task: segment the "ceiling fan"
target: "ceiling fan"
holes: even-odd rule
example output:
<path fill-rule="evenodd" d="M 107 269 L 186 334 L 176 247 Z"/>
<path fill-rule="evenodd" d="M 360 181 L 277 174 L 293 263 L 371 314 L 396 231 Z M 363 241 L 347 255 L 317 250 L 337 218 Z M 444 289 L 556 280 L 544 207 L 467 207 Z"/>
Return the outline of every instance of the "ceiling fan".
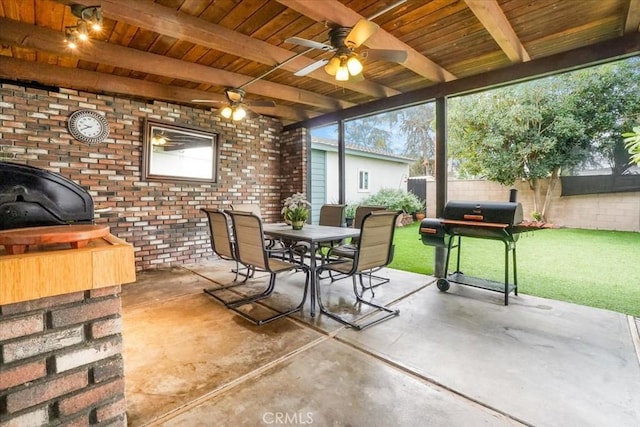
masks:
<path fill-rule="evenodd" d="M 193 99 L 192 102 L 199 103 L 223 103 L 227 104 L 219 109 L 219 114 L 226 119 L 230 118 L 235 121 L 240 120 L 248 116 L 251 117 L 256 117 L 260 115 L 250 109 L 246 106 L 265 107 L 275 107 L 275 103 L 272 101 L 263 100 L 245 101 L 244 98 L 246 92 L 240 88 L 227 88 L 224 90 L 227 101 L 200 99 Z"/>
<path fill-rule="evenodd" d="M 403 50 L 371 49 L 357 53 L 355 50 L 379 29 L 378 25 L 366 19 L 360 19 L 353 28 L 349 27 L 334 26 L 329 29 L 329 44 L 322 43 L 297 37 L 287 38 L 285 42 L 334 53 L 330 59 L 322 59 L 311 64 L 293 74 L 297 76 L 304 76 L 323 66 L 326 72 L 335 77 L 337 81 L 346 81 L 353 77 L 355 81 L 362 79 L 363 59 L 376 60 L 382 60 L 390 62 L 403 63 L 407 58 L 407 52 Z"/>

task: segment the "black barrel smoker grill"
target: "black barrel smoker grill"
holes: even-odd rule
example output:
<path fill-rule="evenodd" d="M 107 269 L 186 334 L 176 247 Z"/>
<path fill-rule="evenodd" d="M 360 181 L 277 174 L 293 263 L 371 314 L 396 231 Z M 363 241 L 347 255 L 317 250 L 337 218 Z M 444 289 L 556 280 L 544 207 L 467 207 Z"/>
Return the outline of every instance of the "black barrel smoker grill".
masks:
<path fill-rule="evenodd" d="M 512 291 L 517 295 L 516 243 L 520 232 L 525 230 L 519 225 L 523 219 L 523 211 L 520 202 L 488 202 L 466 201 L 449 201 L 445 206 L 442 218 L 426 218 L 421 223 L 419 231 L 423 244 L 447 249 L 443 277 L 437 280 L 437 288 L 442 291 L 447 291 L 451 283 L 455 283 L 504 293 L 504 304 L 508 306 L 508 296 Z M 468 276 L 462 273 L 460 269 L 460 262 L 462 237 L 469 237 L 498 240 L 503 242 L 505 247 L 505 260 L 504 283 Z M 449 275 L 448 271 L 452 249 L 457 249 L 456 270 Z M 509 266 L 510 254 L 512 259 L 513 281 L 510 282 L 510 270 Z"/>
<path fill-rule="evenodd" d="M 58 174 L 30 166 L 6 162 L 0 162 L 0 230 L 14 229 L 26 227 L 49 226 L 71 224 L 94 224 L 94 205 L 92 197 L 85 189 L 74 182 Z"/>

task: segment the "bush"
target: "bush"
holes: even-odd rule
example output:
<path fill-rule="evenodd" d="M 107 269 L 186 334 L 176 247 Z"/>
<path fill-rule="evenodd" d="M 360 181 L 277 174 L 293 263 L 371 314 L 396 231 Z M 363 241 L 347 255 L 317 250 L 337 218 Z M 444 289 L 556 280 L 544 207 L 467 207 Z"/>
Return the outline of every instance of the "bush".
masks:
<path fill-rule="evenodd" d="M 366 198 L 360 201 L 356 204 L 348 204 L 346 217 L 349 217 L 350 208 L 355 213 L 355 208 L 359 205 L 369 205 L 384 206 L 390 210 L 401 210 L 407 213 L 412 213 L 422 211 L 424 211 L 425 207 L 424 203 L 417 198 L 413 193 L 405 192 L 401 190 L 389 189 L 382 189 L 377 193 Z"/>

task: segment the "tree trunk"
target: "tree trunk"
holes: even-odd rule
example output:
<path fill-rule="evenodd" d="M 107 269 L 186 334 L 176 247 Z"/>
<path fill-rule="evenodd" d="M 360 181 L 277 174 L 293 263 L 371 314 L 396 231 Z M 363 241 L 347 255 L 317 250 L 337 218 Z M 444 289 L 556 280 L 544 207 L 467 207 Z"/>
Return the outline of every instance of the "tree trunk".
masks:
<path fill-rule="evenodd" d="M 528 181 L 530 189 L 533 191 L 534 196 L 533 201 L 534 209 L 534 213 L 536 212 L 540 212 L 540 200 L 541 196 L 540 181 L 536 178 L 535 178 L 528 180 Z"/>
<path fill-rule="evenodd" d="M 550 177 L 544 201 L 544 204 L 541 211 L 543 221 L 546 221 L 546 212 L 551 202 L 553 191 L 559 179 L 560 172 L 561 168 L 557 166 L 558 167 L 554 167 L 554 168 Z"/>

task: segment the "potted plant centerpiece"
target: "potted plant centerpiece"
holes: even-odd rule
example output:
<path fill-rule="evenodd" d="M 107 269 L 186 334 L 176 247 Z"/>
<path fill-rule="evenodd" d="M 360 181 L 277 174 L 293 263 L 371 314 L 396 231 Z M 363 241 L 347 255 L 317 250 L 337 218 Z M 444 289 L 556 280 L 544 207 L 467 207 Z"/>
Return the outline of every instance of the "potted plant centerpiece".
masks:
<path fill-rule="evenodd" d="M 298 192 L 283 201 L 283 207 L 281 212 L 286 222 L 290 223 L 295 231 L 302 229 L 309 215 L 309 210 L 310 204 L 306 199 L 304 194 Z"/>

